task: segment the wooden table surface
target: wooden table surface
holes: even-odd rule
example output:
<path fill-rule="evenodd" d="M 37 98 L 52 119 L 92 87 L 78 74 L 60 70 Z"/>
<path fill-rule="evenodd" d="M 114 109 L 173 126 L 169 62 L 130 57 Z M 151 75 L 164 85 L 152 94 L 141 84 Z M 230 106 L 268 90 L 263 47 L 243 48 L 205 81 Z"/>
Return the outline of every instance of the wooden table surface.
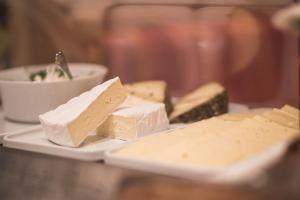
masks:
<path fill-rule="evenodd" d="M 90 200 L 99 199 L 108 200 L 123 199 L 121 200 L 143 199 L 158 199 L 181 200 L 185 199 L 194 200 L 203 199 L 207 200 L 226 199 L 230 200 L 241 199 L 300 199 L 300 143 L 298 139 L 290 147 L 283 159 L 267 171 L 265 175 L 257 178 L 254 182 L 236 185 L 209 184 L 202 182 L 196 182 L 138 171 L 119 168 L 106 165 L 100 162 L 86 162 L 62 158 L 0 147 L 0 200 L 23 200 L 27 199 L 34 200 L 53 200 L 70 199 L 75 200 L 79 199 Z"/>

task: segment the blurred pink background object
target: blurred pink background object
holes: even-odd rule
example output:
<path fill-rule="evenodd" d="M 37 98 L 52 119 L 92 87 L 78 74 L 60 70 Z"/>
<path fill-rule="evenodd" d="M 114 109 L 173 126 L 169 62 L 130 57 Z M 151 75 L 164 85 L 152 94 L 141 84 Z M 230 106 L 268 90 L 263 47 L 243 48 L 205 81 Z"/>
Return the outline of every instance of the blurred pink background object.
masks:
<path fill-rule="evenodd" d="M 225 2 L 220 0 L 203 0 L 196 3 L 192 1 L 146 1 L 135 3 L 131 1 L 118 3 L 117 1 L 51 0 L 46 1 L 34 0 L 10 0 L 10 20 L 12 46 L 11 51 L 11 58 L 14 66 L 47 63 L 52 62 L 53 56 L 58 50 L 62 50 L 70 62 L 78 62 L 99 63 L 108 66 L 111 76 L 120 76 L 123 82 L 129 82 L 156 79 L 163 79 L 169 83 L 172 96 L 180 96 L 208 81 L 219 81 L 229 90 L 230 101 L 257 106 L 280 106 L 284 104 L 298 105 L 298 44 L 297 37 L 288 33 L 279 31 L 273 27 L 270 21 L 271 16 L 282 8 L 291 4 L 292 0 L 229 0 Z"/>
<path fill-rule="evenodd" d="M 170 85 L 173 95 L 180 96 L 204 83 L 211 81 L 219 81 L 228 89 L 231 101 L 249 104 L 255 106 L 278 106 L 288 103 L 294 105 L 298 105 L 298 75 L 297 38 L 293 35 L 281 32 L 273 27 L 270 21 L 270 10 L 262 10 L 250 8 L 228 7 L 209 7 L 198 9 L 194 20 L 179 21 L 156 23 L 145 23 L 142 27 L 141 25 L 122 27 L 112 26 L 108 41 L 109 57 L 108 64 L 111 69 L 112 76 L 119 75 L 123 81 L 128 82 L 155 79 L 165 79 Z M 115 15 L 119 14 L 116 7 Z"/>

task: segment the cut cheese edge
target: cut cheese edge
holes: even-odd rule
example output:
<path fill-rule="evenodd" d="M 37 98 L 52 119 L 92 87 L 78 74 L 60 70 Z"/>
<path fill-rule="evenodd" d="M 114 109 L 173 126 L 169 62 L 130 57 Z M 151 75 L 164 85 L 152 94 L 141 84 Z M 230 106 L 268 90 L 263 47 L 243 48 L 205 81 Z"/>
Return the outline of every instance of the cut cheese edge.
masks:
<path fill-rule="evenodd" d="M 71 99 L 67 103 L 60 106 L 53 110 L 39 116 L 40 121 L 48 139 L 57 144 L 65 146 L 78 147 L 91 132 L 95 131 L 98 126 L 126 99 L 126 93 L 118 77 L 107 81 L 93 88 L 89 91 L 85 92 L 79 96 Z"/>
<path fill-rule="evenodd" d="M 164 104 L 149 104 L 147 105 L 141 105 L 129 107 L 122 107 L 118 110 L 111 114 L 111 115 L 97 130 L 97 134 L 103 136 L 108 136 L 124 140 L 130 140 L 147 135 L 153 133 L 165 130 L 168 128 L 169 124 Z"/>

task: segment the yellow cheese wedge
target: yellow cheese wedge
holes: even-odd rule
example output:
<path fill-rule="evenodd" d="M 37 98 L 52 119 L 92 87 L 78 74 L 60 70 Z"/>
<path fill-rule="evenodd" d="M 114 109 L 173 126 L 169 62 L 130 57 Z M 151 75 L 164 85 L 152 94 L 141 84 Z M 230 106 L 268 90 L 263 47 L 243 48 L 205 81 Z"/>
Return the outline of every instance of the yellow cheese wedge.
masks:
<path fill-rule="evenodd" d="M 125 89 L 128 93 L 128 97 L 125 103 L 123 104 L 128 105 L 139 105 L 147 103 L 163 103 L 165 104 L 165 108 L 169 116 L 173 109 L 173 105 L 170 98 L 169 93 L 167 82 L 162 80 L 151 80 L 149 81 L 145 81 L 132 83 L 124 85 Z"/>

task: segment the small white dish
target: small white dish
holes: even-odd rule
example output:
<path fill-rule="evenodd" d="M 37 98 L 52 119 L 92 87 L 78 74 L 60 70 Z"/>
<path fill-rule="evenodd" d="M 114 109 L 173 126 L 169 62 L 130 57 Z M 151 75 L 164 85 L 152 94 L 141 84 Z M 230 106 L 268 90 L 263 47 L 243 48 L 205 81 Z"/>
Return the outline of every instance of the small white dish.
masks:
<path fill-rule="evenodd" d="M 73 97 L 77 96 L 84 92 L 101 83 L 107 73 L 107 69 L 103 66 L 94 64 L 74 63 L 69 63 L 70 70 L 74 77 L 78 77 L 68 81 L 42 82 L 30 82 L 28 76 L 28 71 L 37 71 L 45 68 L 50 65 L 29 66 L 25 68 L 21 67 L 5 70 L 0 72 L 0 86 L 2 101 L 5 117 L 11 120 L 22 122 L 34 123 L 38 122 L 38 115 L 53 109 L 66 102 Z"/>

